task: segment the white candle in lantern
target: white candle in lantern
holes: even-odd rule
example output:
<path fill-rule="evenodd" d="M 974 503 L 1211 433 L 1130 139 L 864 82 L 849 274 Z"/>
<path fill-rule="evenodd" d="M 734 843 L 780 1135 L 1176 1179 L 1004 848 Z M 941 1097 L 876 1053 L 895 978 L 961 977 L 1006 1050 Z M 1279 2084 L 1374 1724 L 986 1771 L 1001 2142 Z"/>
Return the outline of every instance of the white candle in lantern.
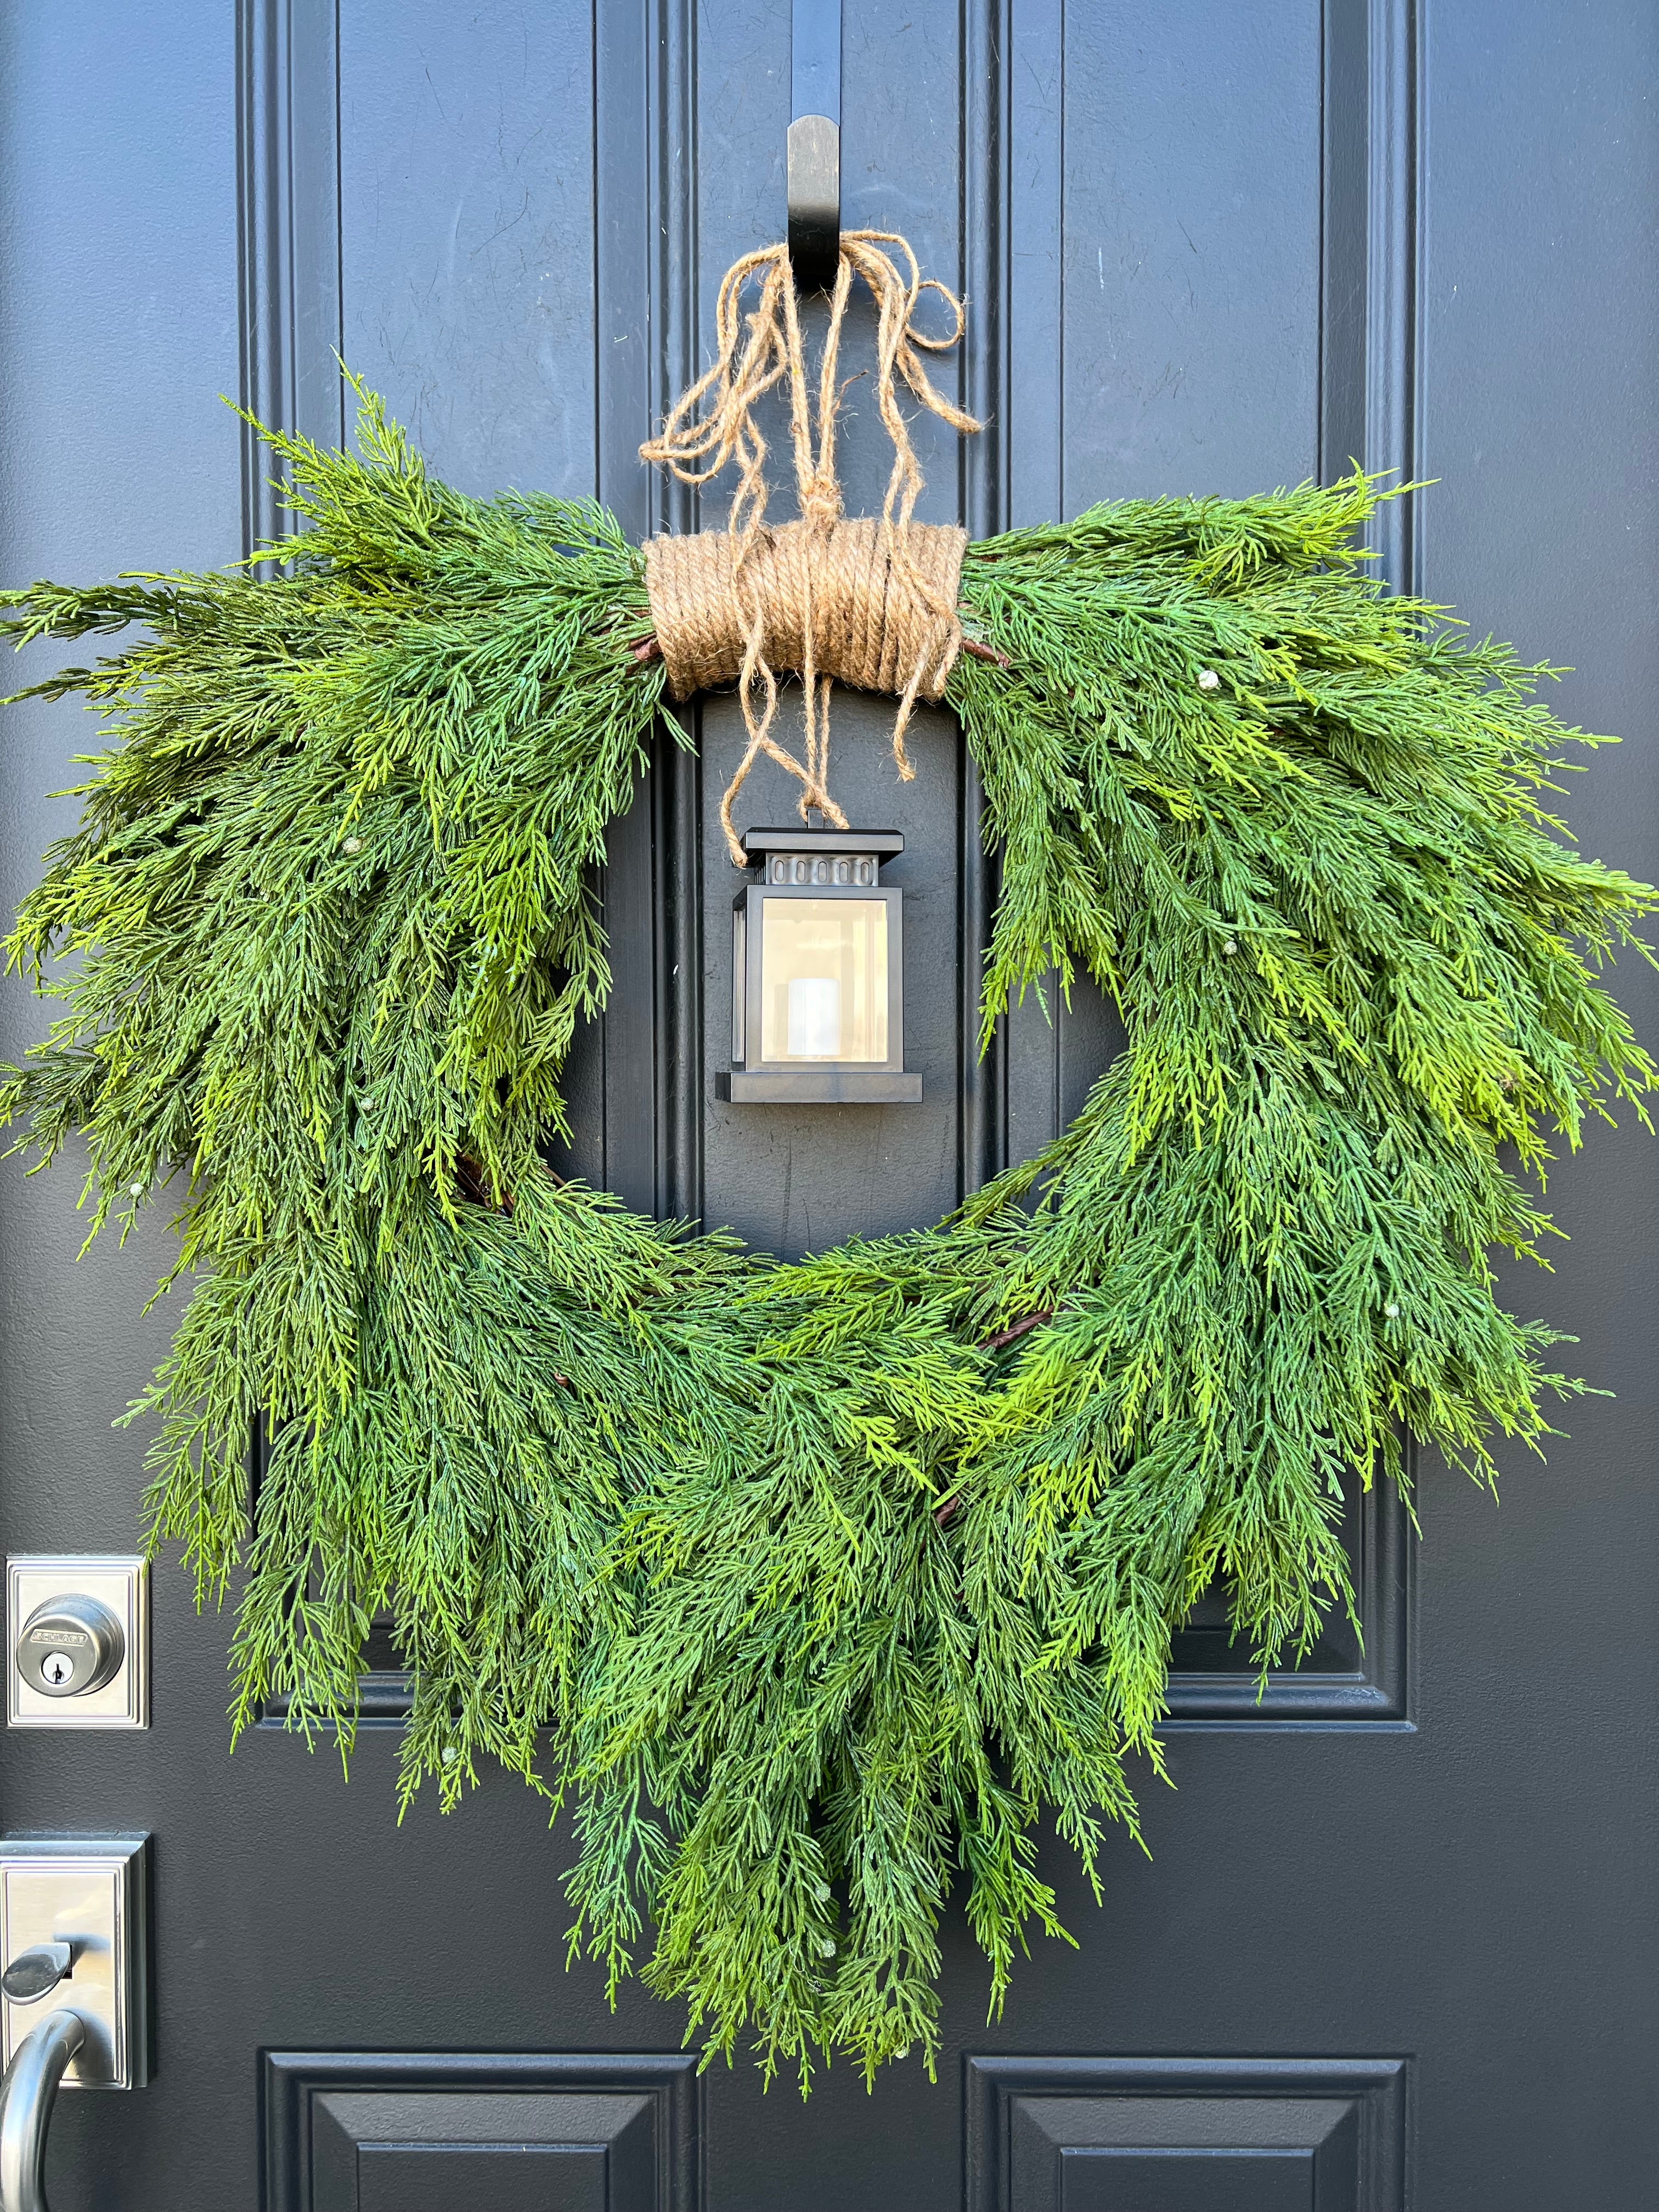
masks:
<path fill-rule="evenodd" d="M 841 1052 L 841 984 L 836 978 L 810 976 L 791 978 L 787 985 L 787 1048 L 790 1057 L 838 1057 Z"/>

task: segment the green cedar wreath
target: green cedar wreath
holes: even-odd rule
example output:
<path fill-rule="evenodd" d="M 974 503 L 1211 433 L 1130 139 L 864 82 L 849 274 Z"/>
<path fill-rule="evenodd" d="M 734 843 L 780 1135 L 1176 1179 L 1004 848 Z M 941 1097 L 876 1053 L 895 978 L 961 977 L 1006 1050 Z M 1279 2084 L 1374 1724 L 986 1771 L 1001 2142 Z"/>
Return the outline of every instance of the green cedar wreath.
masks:
<path fill-rule="evenodd" d="M 1490 1482 L 1492 1437 L 1543 1437 L 1554 1333 L 1499 1307 L 1489 1254 L 1531 1254 L 1548 1223 L 1528 1192 L 1549 1146 L 1656 1076 L 1596 975 L 1655 895 L 1571 848 L 1549 805 L 1567 732 L 1532 696 L 1542 672 L 1374 581 L 1356 539 L 1383 492 L 1364 476 L 1253 499 L 1120 501 L 966 549 L 948 643 L 909 695 L 941 694 L 979 767 L 1001 887 L 981 998 L 987 1033 L 1012 995 L 1085 969 L 1119 1009 L 1127 1042 L 1065 1134 L 933 1228 L 779 1266 L 725 1236 L 645 1219 L 544 1166 L 568 1048 L 610 988 L 594 875 L 641 773 L 666 688 L 641 556 L 598 505 L 529 494 L 471 500 L 434 480 L 366 392 L 355 457 L 270 433 L 306 528 L 249 569 L 14 593 L 9 634 L 71 639 L 137 627 L 138 641 L 20 696 L 81 695 L 112 727 L 8 952 L 59 1015 L 0 1103 L 40 1162 L 85 1147 L 92 1233 L 168 1203 L 189 1295 L 172 1351 L 132 1413 L 153 1419 L 151 1540 L 181 1539 L 205 1595 L 237 1576 L 234 1725 L 280 1693 L 296 1728 L 351 1737 L 367 1630 L 389 1607 L 414 1687 L 401 1783 L 453 1804 L 492 1758 L 575 1808 L 570 1948 L 680 2000 L 708 2053 L 751 2039 L 765 2069 L 845 2049 L 865 2066 L 937 2048 L 939 1918 L 959 1893 L 1000 1998 L 1030 1932 L 1060 1930 L 1037 1847 L 1045 1819 L 1094 1867 L 1107 1820 L 1135 1822 L 1127 1759 L 1156 1771 L 1171 1634 L 1216 1577 L 1261 1667 L 1307 1650 L 1328 1607 L 1349 1607 L 1343 1488 L 1406 1480 L 1407 1437 Z M 811 442 L 793 296 L 781 253 L 732 271 L 716 368 L 671 420 L 659 451 L 685 474 L 743 470 L 733 527 L 745 714 L 771 750 L 776 689 L 741 570 L 766 533 L 755 401 L 775 383 L 789 396 L 806 528 L 833 528 L 833 363 Z M 881 404 L 897 453 L 882 543 L 901 565 L 918 487 L 894 385 L 950 414 L 920 369 L 916 273 L 867 236 L 843 262 L 835 330 L 854 272 L 877 294 Z M 269 1441 L 256 1499 L 246 1472 L 255 1428 Z"/>

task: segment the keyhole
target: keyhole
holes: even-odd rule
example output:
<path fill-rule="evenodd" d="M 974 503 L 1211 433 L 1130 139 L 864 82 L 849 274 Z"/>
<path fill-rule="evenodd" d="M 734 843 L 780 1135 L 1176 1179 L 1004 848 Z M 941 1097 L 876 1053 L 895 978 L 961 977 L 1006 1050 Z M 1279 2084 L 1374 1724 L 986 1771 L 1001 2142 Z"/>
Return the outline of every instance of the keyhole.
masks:
<path fill-rule="evenodd" d="M 55 1651 L 48 1654 L 42 1662 L 40 1670 L 43 1679 L 53 1687 L 61 1687 L 71 1679 L 74 1672 L 73 1662 L 64 1653 Z"/>

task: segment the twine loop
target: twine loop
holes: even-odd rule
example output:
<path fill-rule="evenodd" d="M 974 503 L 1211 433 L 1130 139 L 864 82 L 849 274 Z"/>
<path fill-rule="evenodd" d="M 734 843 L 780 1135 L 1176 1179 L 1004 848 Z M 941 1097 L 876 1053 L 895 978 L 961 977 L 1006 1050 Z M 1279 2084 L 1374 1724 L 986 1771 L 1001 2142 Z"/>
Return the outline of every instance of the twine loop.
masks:
<path fill-rule="evenodd" d="M 645 548 L 647 590 L 673 698 L 736 678 L 750 743 L 722 800 L 720 816 L 734 862 L 746 865 L 732 817 L 732 801 L 763 751 L 800 781 L 802 818 L 815 806 L 839 829 L 848 825 L 827 789 L 830 682 L 898 694 L 892 750 L 902 779 L 914 779 L 903 738 L 916 700 L 940 697 L 963 639 L 956 602 L 965 532 L 912 520 L 924 481 L 896 396 L 898 383 L 959 434 L 980 428 L 930 382 L 922 355 L 953 349 L 964 331 L 963 303 L 935 279 L 923 280 L 908 243 L 894 233 L 844 232 L 813 406 L 787 247 L 775 245 L 741 258 L 723 278 L 716 306 L 716 360 L 669 412 L 660 434 L 640 451 L 685 483 L 706 483 L 734 459 L 739 473 L 726 532 L 653 540 Z M 894 458 L 880 519 L 846 522 L 835 456 L 839 347 L 855 276 L 864 282 L 878 308 L 876 392 Z M 755 416 L 762 398 L 786 382 L 799 521 L 772 529 L 765 524 L 767 445 Z M 792 755 L 775 736 L 779 667 L 800 673 L 805 701 L 805 757 Z M 951 328 L 936 337 L 917 328 L 916 308 L 924 292 L 937 292 L 951 311 Z M 741 295 L 752 280 L 760 283 L 758 302 L 744 317 Z"/>

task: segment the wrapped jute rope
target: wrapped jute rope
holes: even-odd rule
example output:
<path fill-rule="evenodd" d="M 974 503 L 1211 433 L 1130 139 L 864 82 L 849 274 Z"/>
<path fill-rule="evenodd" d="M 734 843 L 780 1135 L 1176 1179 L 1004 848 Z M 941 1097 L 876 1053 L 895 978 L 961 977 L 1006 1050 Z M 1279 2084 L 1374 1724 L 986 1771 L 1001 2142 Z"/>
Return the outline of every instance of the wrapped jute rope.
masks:
<path fill-rule="evenodd" d="M 931 384 L 921 355 L 953 349 L 965 327 L 963 303 L 934 279 L 923 280 L 908 243 L 894 233 L 844 232 L 818 376 L 815 421 L 788 249 L 780 244 L 742 257 L 725 275 L 716 306 L 716 361 L 671 410 L 660 434 L 639 450 L 685 483 L 705 483 L 735 459 L 739 476 L 726 531 L 653 540 L 645 546 L 646 586 L 672 697 L 736 679 L 750 743 L 721 801 L 720 817 L 734 862 L 746 864 L 732 820 L 732 805 L 755 760 L 763 752 L 800 781 L 802 818 L 816 807 L 839 829 L 848 825 L 827 789 L 830 682 L 898 695 L 892 746 L 900 777 L 914 779 L 903 738 L 916 700 L 940 697 L 963 640 L 956 602 L 966 532 L 952 526 L 917 525 L 912 515 L 924 481 L 896 397 L 900 379 L 927 409 L 963 434 L 981 427 Z M 844 521 L 835 455 L 839 349 L 855 276 L 867 286 L 878 309 L 876 392 L 894 459 L 880 520 Z M 800 521 L 767 527 L 766 442 L 755 417 L 761 399 L 786 381 Z M 775 736 L 779 668 L 799 672 L 805 699 L 805 758 L 791 754 Z M 916 328 L 917 303 L 929 289 L 946 301 L 953 321 L 943 337 Z M 741 295 L 758 280 L 759 301 L 744 318 Z"/>

